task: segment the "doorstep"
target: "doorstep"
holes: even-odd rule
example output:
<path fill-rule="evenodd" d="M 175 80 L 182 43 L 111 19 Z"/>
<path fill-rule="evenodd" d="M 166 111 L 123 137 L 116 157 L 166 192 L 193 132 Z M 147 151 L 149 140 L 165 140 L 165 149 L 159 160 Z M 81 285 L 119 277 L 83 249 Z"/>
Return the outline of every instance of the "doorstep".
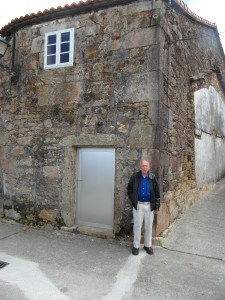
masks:
<path fill-rule="evenodd" d="M 78 233 L 80 234 L 92 236 L 101 238 L 110 239 L 115 238 L 115 236 L 113 232 L 109 230 L 100 228 L 89 227 L 83 226 L 74 226 L 72 227 L 61 227 L 61 230 L 68 231 L 66 232 Z"/>
<path fill-rule="evenodd" d="M 90 236 L 107 239 L 113 239 L 115 238 L 115 234 L 111 231 L 106 229 L 90 227 L 82 226 L 75 225 L 77 226 L 69 227 L 61 227 L 61 230 L 73 233 L 77 233 Z M 164 240 L 163 237 L 154 237 L 153 236 L 152 241 L 153 246 L 162 246 L 163 240 Z M 128 239 L 127 242 L 132 243 L 132 240 Z M 126 242 L 126 240 L 123 241 Z"/>

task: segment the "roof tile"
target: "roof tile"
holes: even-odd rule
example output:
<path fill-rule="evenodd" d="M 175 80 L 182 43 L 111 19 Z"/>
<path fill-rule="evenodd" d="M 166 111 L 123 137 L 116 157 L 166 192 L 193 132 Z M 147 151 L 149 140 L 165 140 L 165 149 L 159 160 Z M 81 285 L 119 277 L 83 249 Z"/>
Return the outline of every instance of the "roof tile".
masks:
<path fill-rule="evenodd" d="M 50 15 L 53 13 L 71 9 L 73 8 L 86 7 L 88 8 L 91 5 L 101 3 L 112 2 L 114 1 L 108 0 L 89 0 L 85 1 L 80 1 L 78 4 L 74 2 L 73 3 L 69 5 L 67 4 L 63 7 L 59 6 L 56 8 L 52 7 L 49 9 L 45 9 L 43 12 L 39 11 L 36 13 L 32 13 L 29 15 L 22 16 L 18 18 L 16 18 L 12 20 L 6 25 L 2 28 L 0 30 L 0 34 L 4 35 L 4 33 L 8 31 L 12 27 L 17 24 L 19 24 L 27 20 L 31 20 L 40 17 Z M 186 4 L 181 0 L 174 0 L 175 2 L 191 16 L 193 17 L 200 22 L 212 27 L 217 27 L 215 23 L 210 22 L 200 17 L 196 14 L 192 12 Z"/>

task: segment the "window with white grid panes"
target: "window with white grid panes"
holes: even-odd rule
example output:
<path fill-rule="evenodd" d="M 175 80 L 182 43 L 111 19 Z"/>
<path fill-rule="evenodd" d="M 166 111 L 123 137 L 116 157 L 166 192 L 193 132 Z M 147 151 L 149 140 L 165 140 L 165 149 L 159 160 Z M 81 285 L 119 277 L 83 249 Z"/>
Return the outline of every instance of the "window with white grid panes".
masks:
<path fill-rule="evenodd" d="M 71 66 L 73 65 L 73 61 L 74 41 L 74 29 L 72 28 L 70 29 L 63 30 L 47 33 L 45 35 L 45 43 L 44 64 L 44 68 L 47 69 L 57 68 Z"/>

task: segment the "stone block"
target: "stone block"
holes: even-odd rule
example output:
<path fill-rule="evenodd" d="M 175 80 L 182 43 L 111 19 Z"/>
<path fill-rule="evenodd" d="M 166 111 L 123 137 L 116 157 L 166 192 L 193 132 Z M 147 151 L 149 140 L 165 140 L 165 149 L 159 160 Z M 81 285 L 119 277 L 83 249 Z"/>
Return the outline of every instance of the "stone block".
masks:
<path fill-rule="evenodd" d="M 141 48 L 133 48 L 135 49 L 130 49 L 129 54 L 130 59 L 133 59 L 145 57 L 146 53 L 146 51 L 145 51 Z"/>
<path fill-rule="evenodd" d="M 37 37 L 32 40 L 31 51 L 32 54 L 41 52 L 43 48 L 44 38 L 43 36 L 39 36 Z"/>
<path fill-rule="evenodd" d="M 14 129 L 14 127 L 12 123 L 8 122 L 7 121 L 6 126 L 7 130 L 10 131 Z"/>
<path fill-rule="evenodd" d="M 172 112 L 167 106 L 163 104 L 159 104 L 159 110 L 160 114 L 159 116 L 160 120 L 158 121 L 160 121 L 160 125 L 170 129 L 174 128 L 173 127 L 172 116 Z"/>
<path fill-rule="evenodd" d="M 109 146 L 124 146 L 126 141 L 122 138 L 113 134 L 90 134 L 82 133 L 84 134 L 76 135 L 71 135 L 64 138 L 60 141 L 60 146 Z"/>
<path fill-rule="evenodd" d="M 47 128 L 52 128 L 52 123 L 50 119 L 48 119 L 44 121 L 44 127 Z"/>
<path fill-rule="evenodd" d="M 27 216 L 26 214 L 26 219 L 29 221 L 34 221 L 34 215 L 32 214 L 28 214 Z"/>
<path fill-rule="evenodd" d="M 102 229 L 96 228 L 87 227 L 83 226 L 79 226 L 76 228 L 76 232 L 86 235 L 93 236 L 101 238 L 109 239 L 114 238 L 114 236 L 113 232 Z"/>
<path fill-rule="evenodd" d="M 24 147 L 22 146 L 17 146 L 13 148 L 11 152 L 12 155 L 16 155 L 15 156 L 24 154 Z"/>
<path fill-rule="evenodd" d="M 139 124 L 135 125 L 134 125 L 131 131 L 129 141 L 129 145 L 131 148 L 146 149 L 151 148 L 155 148 L 154 145 L 155 147 L 157 137 L 156 136 L 156 130 L 155 126 L 151 125 Z"/>
<path fill-rule="evenodd" d="M 152 70 L 159 70 L 160 68 L 160 46 L 158 45 L 152 45 L 149 50 L 148 52 L 149 60 L 149 69 Z"/>
<path fill-rule="evenodd" d="M 88 46 L 86 50 L 86 56 L 88 60 L 97 60 L 97 59 L 99 56 L 99 49 L 95 46 Z"/>
<path fill-rule="evenodd" d="M 174 195 L 176 196 L 174 197 L 177 197 L 181 195 L 181 191 L 179 188 L 178 190 L 176 190 Z M 174 185 L 173 183 L 174 189 L 177 185 L 177 181 L 174 181 Z"/>
<path fill-rule="evenodd" d="M 32 188 L 30 187 L 25 186 L 25 185 L 24 181 L 21 186 L 16 185 L 12 188 L 14 188 L 14 193 L 15 193 L 19 196 L 25 196 L 29 198 L 30 199 L 32 199 Z"/>
<path fill-rule="evenodd" d="M 53 210 L 51 210 L 43 209 L 43 211 L 42 209 L 38 215 L 38 217 L 44 221 L 49 221 L 53 223 L 57 222 L 56 221 L 57 215 L 57 211 Z"/>
<path fill-rule="evenodd" d="M 8 173 L 15 174 L 16 172 L 16 159 L 13 157 L 9 157 L 5 158 L 5 159 L 1 161 L 1 167 L 3 172 Z"/>
<path fill-rule="evenodd" d="M 150 171 L 154 173 L 158 173 L 159 165 L 159 150 L 153 149 L 147 149 L 146 158 L 146 160 L 148 160 L 150 164 Z M 145 159 L 143 156 L 142 159 Z"/>
<path fill-rule="evenodd" d="M 22 159 L 18 162 L 18 165 L 21 166 L 28 166 L 28 167 L 32 166 L 32 159 L 29 155 L 29 157 Z"/>
<path fill-rule="evenodd" d="M 0 160 L 4 160 L 5 158 L 5 147 L 1 146 L 0 147 Z"/>
<path fill-rule="evenodd" d="M 25 167 L 27 168 L 22 167 L 18 167 L 17 170 L 19 176 L 23 175 L 22 176 L 32 175 L 34 174 L 34 170 L 31 166 L 31 168 Z"/>
<path fill-rule="evenodd" d="M 173 211 L 177 206 L 177 204 L 175 200 L 171 199 L 169 203 L 169 213 L 171 214 Z"/>
<path fill-rule="evenodd" d="M 117 125 L 118 132 L 127 133 L 128 133 L 129 129 L 129 124 L 125 122 L 119 121 L 118 120 Z"/>
<path fill-rule="evenodd" d="M 3 134 L 1 131 L 0 140 L 0 145 L 3 146 L 7 144 L 9 140 L 9 135 L 8 134 L 3 132 Z"/>
<path fill-rule="evenodd" d="M 45 35 L 45 33 L 53 32 L 57 30 L 61 30 L 69 28 L 73 27 L 72 26 L 72 25 L 68 23 L 70 22 L 65 22 L 65 18 L 63 18 L 58 21 L 54 21 L 45 23 L 43 27 L 43 24 L 40 28 L 40 35 L 43 36 Z"/>
<path fill-rule="evenodd" d="M 8 209 L 10 210 L 5 209 L 4 212 L 5 217 L 13 220 L 18 221 L 21 219 L 21 215 L 18 213 L 13 209 Z"/>
<path fill-rule="evenodd" d="M 111 51 L 115 51 L 119 49 L 120 49 L 121 45 L 121 42 L 117 40 L 114 40 L 111 45 L 110 49 Z"/>
<path fill-rule="evenodd" d="M 76 162 L 77 158 L 76 154 L 76 148 L 69 146 L 71 147 L 65 147 L 65 157 L 63 174 L 62 187 L 62 193 L 61 214 L 62 218 L 65 224 L 70 227 L 73 226 L 74 222 L 75 214 L 75 208 L 76 180 Z"/>
<path fill-rule="evenodd" d="M 98 30 L 97 26 L 93 23 L 95 22 L 91 22 L 90 26 L 86 27 L 86 33 L 85 31 L 86 36 L 93 36 L 97 34 Z"/>
<path fill-rule="evenodd" d="M 29 145 L 31 143 L 32 137 L 33 136 L 28 136 L 24 137 L 21 137 L 17 139 L 17 141 L 18 145 L 22 146 Z"/>
<path fill-rule="evenodd" d="M 155 125 L 159 123 L 159 105 L 157 101 L 150 101 L 149 104 L 149 116 L 150 122 L 151 124 L 155 124 Z"/>
<path fill-rule="evenodd" d="M 139 156 L 139 154 L 137 150 L 135 149 L 123 149 L 119 150 L 121 151 L 117 150 L 117 158 L 122 160 L 133 161 L 137 161 L 137 160 Z"/>
<path fill-rule="evenodd" d="M 58 104 L 63 103 L 72 103 L 77 101 L 82 91 L 82 83 L 80 82 L 67 82 L 57 83 L 53 84 L 51 81 L 51 83 L 40 86 L 39 85 L 38 98 L 38 104 L 41 106 Z"/>
<path fill-rule="evenodd" d="M 159 89 L 159 85 L 160 73 L 157 71 L 153 71 L 148 73 L 140 74 L 134 74 L 130 76 L 126 82 L 121 82 L 120 78 L 118 79 L 115 84 L 115 98 L 117 102 L 129 102 L 127 103 L 143 102 L 158 101 L 160 93 Z"/>
<path fill-rule="evenodd" d="M 157 217 L 157 224 L 155 230 L 156 230 L 155 232 L 156 236 L 160 235 L 162 232 L 168 228 L 170 220 L 169 219 L 169 212 L 166 202 L 162 203 L 158 214 Z"/>
<path fill-rule="evenodd" d="M 178 206 L 176 206 L 173 211 L 170 212 L 170 222 L 172 222 L 177 218 L 179 214 L 179 210 Z"/>
<path fill-rule="evenodd" d="M 49 179 L 59 179 L 60 174 L 60 170 L 59 166 L 44 166 L 43 169 L 43 176 Z"/>
<path fill-rule="evenodd" d="M 152 28 L 148 28 L 138 29 L 135 31 L 128 33 L 125 37 L 122 43 L 122 47 L 126 49 L 148 46 L 156 44 L 159 44 L 160 40 L 159 37 L 159 28 L 157 27 L 150 27 Z"/>

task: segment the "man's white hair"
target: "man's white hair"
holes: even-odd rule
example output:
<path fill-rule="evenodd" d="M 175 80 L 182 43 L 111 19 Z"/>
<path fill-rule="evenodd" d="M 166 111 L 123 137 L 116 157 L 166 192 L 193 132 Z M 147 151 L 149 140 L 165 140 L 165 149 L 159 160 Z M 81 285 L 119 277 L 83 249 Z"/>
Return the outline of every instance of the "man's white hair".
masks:
<path fill-rule="evenodd" d="M 147 162 L 150 168 L 150 164 L 148 160 L 142 159 L 141 160 L 139 166 L 140 167 L 143 162 Z"/>

